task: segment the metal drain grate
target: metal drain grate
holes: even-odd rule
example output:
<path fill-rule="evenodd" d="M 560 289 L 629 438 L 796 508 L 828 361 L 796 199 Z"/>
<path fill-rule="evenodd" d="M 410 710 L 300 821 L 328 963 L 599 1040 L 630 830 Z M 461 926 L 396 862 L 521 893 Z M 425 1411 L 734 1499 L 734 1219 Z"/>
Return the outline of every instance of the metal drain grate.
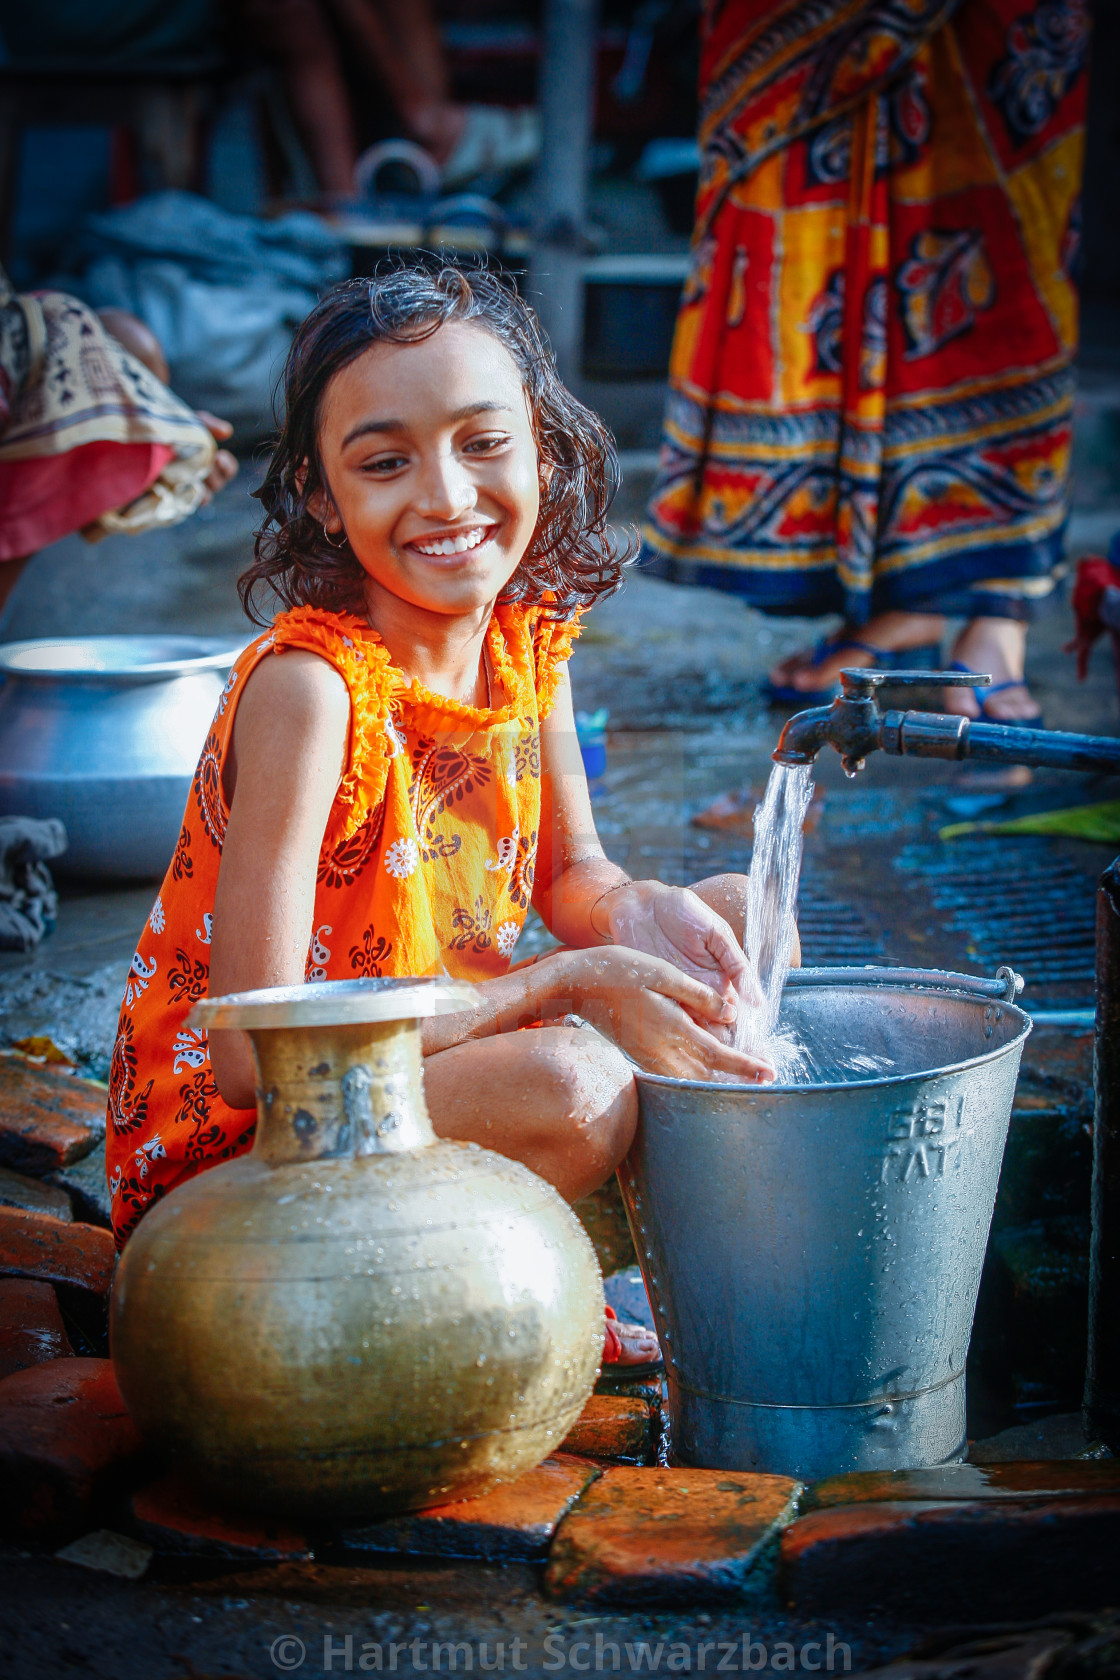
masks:
<path fill-rule="evenodd" d="M 1095 879 L 1043 839 L 1004 840 L 997 847 L 991 842 L 954 842 L 952 846 L 907 845 L 895 861 L 895 867 L 927 880 L 932 907 L 943 914 L 946 929 L 965 937 L 968 956 L 987 970 L 1007 961 L 1020 971 L 1029 987 L 1092 998 L 1095 942 Z"/>
<path fill-rule="evenodd" d="M 826 879 L 819 879 L 810 873 L 807 865 L 801 881 L 797 919 L 802 948 L 802 963 L 807 966 L 826 966 L 890 962 L 880 938 L 858 908 L 837 898 L 835 890 Z"/>

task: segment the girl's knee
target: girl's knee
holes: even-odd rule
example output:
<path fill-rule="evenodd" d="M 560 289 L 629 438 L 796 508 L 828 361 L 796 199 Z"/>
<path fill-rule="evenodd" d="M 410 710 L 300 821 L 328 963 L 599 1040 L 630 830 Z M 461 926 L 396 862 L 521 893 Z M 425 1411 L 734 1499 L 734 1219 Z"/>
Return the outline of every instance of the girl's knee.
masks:
<path fill-rule="evenodd" d="M 690 890 L 728 923 L 737 939 L 742 940 L 744 936 L 747 904 L 748 878 L 746 874 L 730 872 L 706 878 L 692 885 Z"/>
<path fill-rule="evenodd" d="M 637 1091 L 632 1068 L 620 1051 L 596 1032 L 580 1029 L 560 1031 L 549 1048 L 549 1074 L 559 1123 L 555 1144 L 564 1153 L 564 1192 L 572 1200 L 589 1193 L 610 1176 L 630 1148 L 637 1122 Z"/>

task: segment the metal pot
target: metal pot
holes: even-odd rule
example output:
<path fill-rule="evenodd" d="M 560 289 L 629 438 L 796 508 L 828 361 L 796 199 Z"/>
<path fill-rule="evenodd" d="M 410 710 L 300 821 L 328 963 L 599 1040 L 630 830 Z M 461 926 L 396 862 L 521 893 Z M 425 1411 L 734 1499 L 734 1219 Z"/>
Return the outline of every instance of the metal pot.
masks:
<path fill-rule="evenodd" d="M 237 1502 L 327 1519 L 355 1521 L 477 1494 L 527 1471 L 559 1446 L 592 1392 L 602 1350 L 604 1302 L 595 1254 L 577 1219 L 554 1189 L 522 1165 L 479 1147 L 436 1140 L 423 1098 L 418 1017 L 471 1007 L 478 994 L 462 982 L 389 980 L 335 982 L 244 994 L 197 1004 L 192 1025 L 249 1030 L 258 1065 L 258 1129 L 251 1154 L 206 1170 L 150 1209 L 124 1249 L 112 1297 L 112 1354 L 123 1397 L 139 1428 Z"/>
<path fill-rule="evenodd" d="M 70 845 L 60 866 L 75 874 L 114 878 L 161 876 L 173 853 L 198 756 L 238 647 L 226 640 L 176 635 L 122 635 L 21 641 L 0 645 L 0 814 L 62 819 Z"/>
<path fill-rule="evenodd" d="M 732 1086 L 638 1074 L 640 1122 L 636 1141 L 619 1177 L 666 1361 L 674 1454 L 685 1463 L 735 1470 L 764 1470 L 813 1479 L 845 1471 L 913 1467 L 953 1461 L 965 1452 L 965 1362 L 1028 1016 L 1011 1002 L 1018 979 L 1007 969 L 995 982 L 935 971 L 795 969 L 789 976 L 780 1017 L 826 1066 L 821 1083 L 793 1086 Z M 881 1074 L 829 1077 L 828 1068 L 854 1053 L 891 1062 Z"/>

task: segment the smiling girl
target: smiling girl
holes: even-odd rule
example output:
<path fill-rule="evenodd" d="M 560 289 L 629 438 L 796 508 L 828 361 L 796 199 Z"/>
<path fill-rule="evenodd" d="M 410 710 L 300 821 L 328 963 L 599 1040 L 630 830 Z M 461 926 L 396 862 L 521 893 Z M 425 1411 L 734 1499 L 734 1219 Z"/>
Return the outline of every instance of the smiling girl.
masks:
<path fill-rule="evenodd" d="M 719 876 L 688 890 L 630 878 L 605 857 L 596 834 L 576 739 L 566 663 L 581 611 L 620 585 L 622 566 L 604 531 L 618 470 L 605 428 L 563 388 L 529 309 L 492 274 L 405 267 L 331 290 L 298 332 L 286 369 L 284 426 L 259 496 L 267 513 L 241 597 L 259 624 L 258 593 L 269 588 L 285 607 L 234 665 L 202 753 L 174 856 L 137 948 L 121 1012 L 111 1076 L 108 1155 L 115 1228 L 122 1244 L 150 1204 L 201 1169 L 249 1149 L 255 1128 L 254 1063 L 245 1034 L 195 1032 L 185 1020 L 198 997 L 315 980 L 446 972 L 479 984 L 480 1008 L 423 1022 L 426 1099 L 438 1134 L 477 1142 L 525 1163 L 574 1201 L 605 1181 L 628 1150 L 638 1113 L 631 1061 L 677 1076 L 770 1078 L 770 1068 L 726 1043 L 738 992 L 752 984 L 735 931 L 743 932 L 745 878 Z M 530 964 L 510 964 L 530 902 L 565 947 Z M 615 1325 L 605 1357 L 633 1364 L 657 1353 L 647 1332 Z M 599 1031 L 564 1024 L 574 1014 Z"/>

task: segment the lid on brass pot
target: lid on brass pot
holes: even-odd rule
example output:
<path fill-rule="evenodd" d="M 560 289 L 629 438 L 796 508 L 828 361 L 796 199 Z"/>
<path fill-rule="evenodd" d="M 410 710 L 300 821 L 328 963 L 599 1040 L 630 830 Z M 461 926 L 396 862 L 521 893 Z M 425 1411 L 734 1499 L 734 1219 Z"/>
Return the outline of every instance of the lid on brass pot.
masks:
<path fill-rule="evenodd" d="M 458 1012 L 479 1006 L 483 996 L 473 984 L 444 977 L 428 978 L 405 976 L 308 983 L 287 987 L 265 988 L 198 1001 L 187 1020 L 191 1026 L 212 1029 L 252 1029 L 391 1022 Z"/>

